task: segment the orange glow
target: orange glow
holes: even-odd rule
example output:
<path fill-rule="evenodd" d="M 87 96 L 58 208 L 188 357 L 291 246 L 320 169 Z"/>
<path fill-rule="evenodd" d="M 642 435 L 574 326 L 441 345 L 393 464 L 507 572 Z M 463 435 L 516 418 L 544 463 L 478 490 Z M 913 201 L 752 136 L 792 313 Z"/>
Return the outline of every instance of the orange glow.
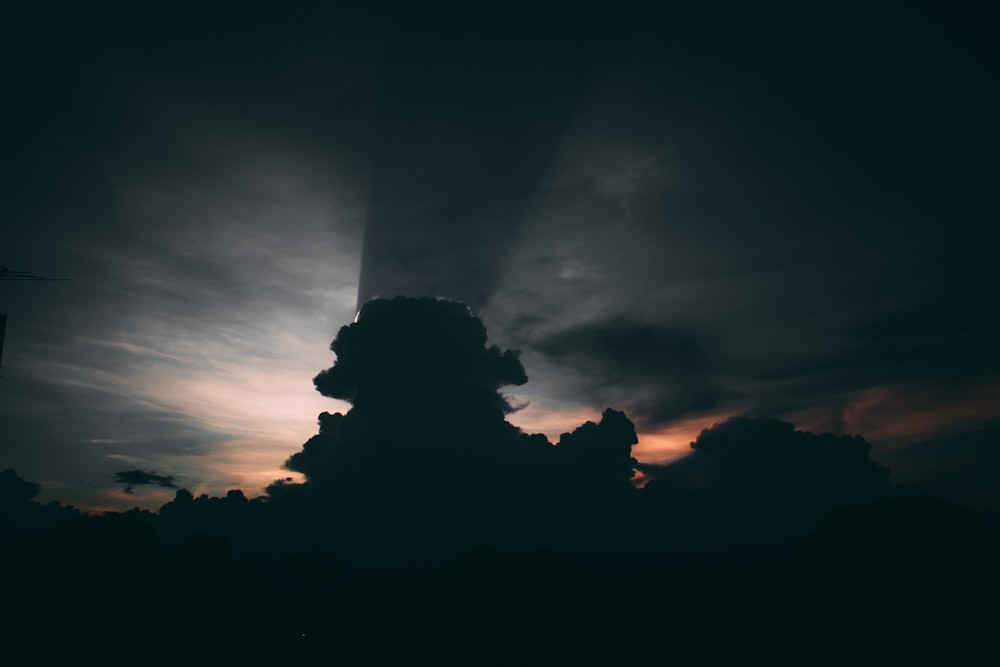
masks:
<path fill-rule="evenodd" d="M 724 421 L 731 415 L 727 413 L 722 413 L 692 418 L 672 423 L 665 426 L 658 430 L 638 433 L 638 444 L 633 447 L 632 453 L 635 458 L 645 463 L 666 463 L 679 459 L 691 452 L 690 444 L 697 438 L 701 431 Z"/>
<path fill-rule="evenodd" d="M 882 386 L 862 391 L 832 410 L 822 411 L 812 410 L 796 415 L 793 419 L 801 428 L 815 431 L 830 430 L 830 421 L 836 422 L 842 433 L 861 435 L 870 441 L 894 448 L 929 439 L 975 428 L 977 424 L 1000 417 L 1000 379 L 995 379 L 943 396 L 941 386 L 915 383 Z"/>
<path fill-rule="evenodd" d="M 640 489 L 646 486 L 651 479 L 641 471 L 633 468 L 633 474 L 632 483 L 634 487 Z"/>
<path fill-rule="evenodd" d="M 638 443 L 632 447 L 632 455 L 640 461 L 648 463 L 667 463 L 691 453 L 690 445 L 702 431 L 724 421 L 729 417 L 729 412 L 696 417 L 671 423 L 657 430 L 637 431 Z M 510 416 L 509 420 L 527 433 L 543 433 L 555 445 L 562 433 L 571 432 L 587 421 L 600 422 L 602 411 L 592 408 L 561 408 L 538 401 Z"/>
<path fill-rule="evenodd" d="M 72 505 L 86 513 L 97 515 L 107 512 L 120 512 L 129 510 L 137 507 L 153 511 L 157 511 L 161 506 L 174 498 L 175 490 L 158 487 L 141 487 L 133 494 L 126 494 L 121 488 L 113 489 L 96 489 L 88 493 L 81 494 L 78 490 L 73 490 L 71 495 L 64 498 L 60 492 L 46 494 L 63 505 Z"/>
<path fill-rule="evenodd" d="M 592 408 L 583 408 L 579 407 L 567 408 L 560 407 L 541 401 L 532 401 L 528 406 L 509 416 L 507 420 L 519 427 L 526 433 L 543 433 L 553 444 L 557 443 L 561 434 L 571 432 L 588 421 L 600 422 L 602 411 Z M 515 396 L 511 402 L 518 404 Z"/>

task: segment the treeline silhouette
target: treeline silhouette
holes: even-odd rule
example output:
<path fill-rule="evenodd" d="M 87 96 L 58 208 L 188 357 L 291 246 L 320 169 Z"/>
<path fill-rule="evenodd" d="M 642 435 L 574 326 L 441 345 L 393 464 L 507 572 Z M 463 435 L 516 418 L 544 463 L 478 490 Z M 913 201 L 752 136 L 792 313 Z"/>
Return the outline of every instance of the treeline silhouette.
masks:
<path fill-rule="evenodd" d="M 864 438 L 809 434 L 777 419 L 737 417 L 701 432 L 689 456 L 669 465 L 642 465 L 630 456 L 636 430 L 625 414 L 611 409 L 551 444 L 544 436 L 524 433 L 505 419 L 512 409 L 499 389 L 528 380 L 516 353 L 488 346 L 484 326 L 462 303 L 402 298 L 368 302 L 356 322 L 341 329 L 333 343 L 337 363 L 314 379 L 320 393 L 352 402 L 349 412 L 319 415 L 319 432 L 285 462 L 306 481 L 278 480 L 256 499 L 234 489 L 222 497 L 194 496 L 183 488 L 156 513 L 140 510 L 89 516 L 71 507 L 36 502 L 40 487 L 9 470 L 0 475 L 0 545 L 6 577 L 4 645 L 13 657 L 22 649 L 42 664 L 65 657 L 94 656 L 146 662 L 267 663 L 282 659 L 375 664 L 403 659 L 472 663 L 654 660 L 715 661 L 758 658 L 800 662 L 960 660 L 988 647 L 999 588 L 996 553 L 977 513 L 926 496 L 907 494 L 891 484 L 888 470 L 871 460 Z M 174 477 L 138 470 L 119 473 L 122 484 L 175 486 Z M 642 489 L 632 484 L 635 468 L 651 479 Z"/>

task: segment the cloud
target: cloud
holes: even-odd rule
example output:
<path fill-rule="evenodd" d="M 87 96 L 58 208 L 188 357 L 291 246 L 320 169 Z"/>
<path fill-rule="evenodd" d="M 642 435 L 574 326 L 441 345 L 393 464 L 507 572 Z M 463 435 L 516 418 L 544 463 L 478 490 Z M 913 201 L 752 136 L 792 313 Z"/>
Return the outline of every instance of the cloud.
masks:
<path fill-rule="evenodd" d="M 890 471 L 870 458 L 871 445 L 861 437 L 818 434 L 796 430 L 795 425 L 775 418 L 734 417 L 703 431 L 691 445 L 692 454 L 665 465 L 639 464 L 638 469 L 653 479 L 644 486 L 643 495 L 652 504 L 668 514 L 669 531 L 676 530 L 688 543 L 717 553 L 721 545 L 762 548 L 773 558 L 773 548 L 787 548 L 797 537 L 815 530 L 822 518 L 835 508 L 892 499 L 896 492 L 889 480 Z"/>
<path fill-rule="evenodd" d="M 771 418 L 736 417 L 703 429 L 691 445 L 690 453 L 667 464 L 638 463 L 631 453 L 638 440 L 635 425 L 624 412 L 606 408 L 599 418 L 563 433 L 554 445 L 543 435 L 526 433 L 506 422 L 507 402 L 500 388 L 527 380 L 516 353 L 488 345 L 484 325 L 461 303 L 399 297 L 367 303 L 355 323 L 342 328 L 332 346 L 338 355 L 334 366 L 315 377 L 320 392 L 354 402 L 347 413 L 321 413 L 318 433 L 286 461 L 286 468 L 305 475 L 305 483 L 278 482 L 269 489 L 274 507 L 291 506 L 300 519 L 314 514 L 344 544 L 364 543 L 370 552 L 390 553 L 401 540 L 414 550 L 482 547 L 550 547 L 591 554 L 596 534 L 635 529 L 636 544 L 608 547 L 620 556 L 629 550 L 658 554 L 680 540 L 671 558 L 734 547 L 734 559 L 759 549 L 786 551 L 797 536 L 807 533 L 832 508 L 884 499 L 894 494 L 887 469 L 870 459 L 871 444 L 859 437 L 797 431 L 794 424 Z M 592 360 L 595 376 L 625 383 L 629 374 L 638 393 L 675 369 L 694 378 L 709 365 L 696 342 L 675 332 L 618 320 L 599 327 L 576 328 L 549 340 L 553 354 Z M 642 473 L 643 489 L 636 489 L 635 469 Z"/>
<path fill-rule="evenodd" d="M 0 388 L 5 428 L 4 443 L 4 463 L 32 478 L 62 482 L 63 488 L 46 487 L 42 492 L 43 499 L 83 505 L 98 502 L 92 485 L 109 476 L 116 467 L 184 470 L 181 460 L 191 461 L 219 446 L 225 439 L 225 434 L 196 419 L 125 391 L 122 384 L 83 368 L 68 368 L 62 364 L 34 362 L 29 368 L 17 368 Z M 122 504 L 116 505 L 123 510 L 136 504 Z"/>
<path fill-rule="evenodd" d="M 614 402 L 626 405 L 636 418 L 647 424 L 660 424 L 688 413 L 704 411 L 715 407 L 722 398 L 722 390 L 714 384 L 712 355 L 703 338 L 681 328 L 648 323 L 622 318 L 582 324 L 552 334 L 534 344 L 535 348 L 557 361 L 570 366 L 580 373 L 587 385 L 580 389 L 594 401 L 600 403 Z"/>
<path fill-rule="evenodd" d="M 336 465 L 336 455 L 338 439 L 344 420 L 344 415 L 340 413 L 331 414 L 323 411 L 318 417 L 319 433 L 308 440 L 303 446 L 302 450 L 288 458 L 284 466 L 293 471 L 301 473 L 311 480 L 321 480 L 331 465 Z"/>
<path fill-rule="evenodd" d="M 495 405 L 509 409 L 496 391 L 500 386 L 525 384 L 527 377 L 515 351 L 502 351 L 496 346 L 486 348 L 486 328 L 463 304 L 426 298 L 418 299 L 397 298 L 392 300 L 375 300 L 364 306 L 355 323 L 342 328 L 330 348 L 338 355 L 335 365 L 315 378 L 316 389 L 324 395 L 347 400 L 360 407 L 371 401 L 431 401 L 439 403 L 469 395 L 490 395 Z"/>
<path fill-rule="evenodd" d="M 378 480 L 379 492 L 390 503 L 391 495 L 415 484 L 426 485 L 432 495 L 456 493 L 451 484 L 473 493 L 474 480 L 502 475 L 517 452 L 518 430 L 503 419 L 511 409 L 499 388 L 528 381 L 517 352 L 487 345 L 486 329 L 464 304 L 427 298 L 393 298 L 366 303 L 355 322 L 342 328 L 331 346 L 337 357 L 335 364 L 315 377 L 314 383 L 321 394 L 350 401 L 354 407 L 345 414 L 320 414 L 320 431 L 286 465 L 332 493 L 344 494 L 346 489 L 358 490 Z"/>
<path fill-rule="evenodd" d="M 995 294 L 934 314 L 971 284 L 995 281 L 995 192 L 995 103 L 989 97 L 988 21 L 955 21 L 945 12 L 874 12 L 860 29 L 845 16 L 796 12 L 801 31 L 756 10 L 719 15 L 624 8 L 591 39 L 573 40 L 579 9 L 530 16 L 501 7 L 482 20 L 476 8 L 446 16 L 414 5 L 414 19 L 356 21 L 352 12 L 219 13 L 194 22 L 181 10 L 159 22 L 43 9 L 9 31 L 11 125 L 4 251 L 40 273 L 73 276 L 73 282 L 3 301 L 11 316 L 8 386 L 0 400 L 4 455 L 61 470 L 32 477 L 78 483 L 108 474 L 80 460 L 140 454 L 128 467 L 191 474 L 161 453 L 207 454 L 235 423 L 246 438 L 271 398 L 297 395 L 274 375 L 290 370 L 306 393 L 332 328 L 355 314 L 357 226 L 326 222 L 368 219 L 362 302 L 368 293 L 464 296 L 478 308 L 503 296 L 508 310 L 561 332 L 597 320 L 632 332 L 564 338 L 572 356 L 547 358 L 579 368 L 587 406 L 624 405 L 637 421 L 681 417 L 716 396 L 718 415 L 745 399 L 756 414 L 782 414 L 877 385 L 997 370 Z M 611 549 L 684 520 L 708 530 L 739 530 L 727 511 L 754 526 L 810 497 L 795 478 L 814 479 L 837 500 L 851 495 L 828 479 L 838 448 L 851 453 L 844 474 L 867 469 L 851 440 L 827 448 L 784 427 L 718 428 L 689 459 L 640 493 L 629 489 L 631 428 L 613 411 L 553 444 L 505 425 L 503 383 L 516 374 L 481 368 L 465 381 L 454 367 L 467 359 L 429 346 L 427 365 L 413 370 L 404 354 L 380 370 L 378 351 L 360 366 L 380 377 L 372 388 L 344 362 L 325 389 L 357 401 L 345 415 L 329 414 L 293 464 L 309 479 L 249 512 L 283 519 L 258 530 L 277 543 L 308 519 L 299 536 L 351 527 L 356 544 L 378 531 L 397 531 L 387 551 L 398 559 L 411 545 L 445 540 L 514 543 L 510 531 L 537 527 L 539 540 L 565 530 Z M 155 568 L 118 569 L 134 552 L 120 539 L 101 570 L 67 567 L 66 553 L 88 558 L 86 548 L 50 549 L 46 567 L 4 569 L 42 574 L 18 579 L 11 600 L 40 600 L 25 620 L 36 646 L 80 648 L 43 619 L 87 596 L 37 594 L 38 580 L 99 573 L 85 589 L 128 611 L 82 618 L 95 642 L 157 625 L 107 588 L 137 589 Z M 242 610 L 251 604 L 192 586 L 178 596 L 173 639 L 219 633 L 218 619 L 252 620 L 253 614 L 183 609 L 190 599 L 221 599 Z M 563 136 L 583 58 L 606 44 L 604 101 Z M 727 590 L 765 638 L 789 616 L 803 617 L 784 637 L 817 619 L 797 606 L 775 619 L 756 603 L 772 592 L 765 586 Z M 613 497 L 606 485 L 642 509 L 609 540 L 586 510 Z M 346 183 L 322 168 L 303 180 L 290 154 L 325 155 L 353 176 Z M 695 616 L 706 645 L 747 649 L 740 635 Z M 877 628 L 884 606 L 867 605 L 826 635 L 852 637 L 851 626 Z M 538 179 L 564 142 L 579 171 Z M 557 633 L 535 606 L 536 630 L 549 636 L 601 636 L 593 624 Z M 629 346 L 664 352 L 662 369 L 629 359 Z M 255 335 L 267 329 L 303 335 L 292 362 L 283 336 Z M 506 284 L 497 279 L 521 244 L 532 265 L 513 264 Z M 537 375 L 528 344 L 501 339 Z M 344 192 L 355 207 L 326 206 L 321 193 Z M 21 379 L 31 360 L 45 382 L 30 389 Z M 370 595 L 376 620 L 395 608 L 384 597 Z M 690 595 L 714 607 L 724 584 Z M 138 386 L 151 390 L 140 405 L 120 405 Z M 701 347 L 670 355 L 687 331 Z M 664 585 L 661 606 L 687 611 Z M 644 621 L 621 606 L 608 606 L 625 623 Z M 642 633 L 623 633 L 618 655 Z M 257 643 L 223 641 L 229 650 Z"/>
<path fill-rule="evenodd" d="M 602 415 L 600 422 L 596 423 L 589 421 L 571 432 L 562 434 L 555 450 L 560 464 L 574 484 L 598 488 L 617 485 L 620 489 L 632 479 L 637 462 L 631 455 L 632 446 L 638 442 L 634 426 L 624 413 L 608 408 Z"/>
<path fill-rule="evenodd" d="M 793 424 L 772 418 L 734 417 L 703 431 L 691 445 L 692 455 L 664 466 L 646 465 L 643 469 L 669 488 L 672 492 L 693 495 L 712 502 L 759 504 L 805 502 L 829 505 L 866 502 L 877 499 L 891 491 L 888 470 L 869 458 L 871 445 L 860 436 L 839 436 L 798 431 Z"/>
<path fill-rule="evenodd" d="M 485 328 L 464 304 L 425 298 L 397 298 L 366 303 L 354 324 L 342 327 L 332 346 L 338 357 L 334 366 L 315 377 L 319 392 L 353 402 L 346 414 L 322 413 L 319 418 L 320 431 L 285 462 L 287 467 L 306 476 L 305 484 L 276 483 L 268 490 L 276 507 L 288 505 L 302 518 L 314 515 L 343 542 L 380 552 L 383 559 L 403 540 L 412 553 L 440 550 L 458 553 L 473 546 L 493 547 L 542 546 L 578 540 L 581 523 L 593 507 L 619 509 L 634 490 L 630 482 L 635 464 L 630 451 L 636 441 L 635 428 L 623 412 L 608 409 L 599 418 L 561 436 L 556 446 L 541 434 L 528 435 L 505 420 L 511 409 L 500 388 L 525 383 L 527 378 L 516 352 L 488 345 Z"/>
<path fill-rule="evenodd" d="M 42 283 L 43 292 L 13 291 L 3 310 L 11 313 L 5 356 L 7 382 L 0 389 L 0 415 L 6 426 L 6 464 L 36 478 L 57 479 L 73 487 L 58 495 L 43 490 L 43 497 L 93 505 L 91 483 L 109 474 L 106 455 L 134 455 L 134 467 L 165 468 L 187 476 L 191 468 L 229 468 L 225 475 L 197 474 L 211 493 L 219 493 L 235 482 L 251 492 L 261 492 L 277 468 L 288 444 L 307 438 L 312 417 L 325 407 L 308 382 L 333 328 L 354 315 L 365 197 L 357 176 L 330 159 L 296 147 L 294 139 L 262 129 L 253 118 L 233 124 L 212 109 L 173 98 L 170 117 L 136 116 L 141 135 L 124 137 L 105 166 L 79 171 L 100 173 L 96 202 L 84 202 L 73 213 L 74 224 L 36 223 L 18 237 L 47 261 L 24 264 L 40 272 L 64 271 L 74 279 L 67 283 Z M 258 456 L 237 457 L 269 449 L 269 465 L 260 467 Z"/>
<path fill-rule="evenodd" d="M 41 492 L 41 486 L 37 483 L 28 481 L 21 479 L 13 469 L 8 469 L 0 473 L 0 505 L 7 506 L 5 505 L 26 502 L 31 500 Z"/>
<path fill-rule="evenodd" d="M 261 640 L 279 641 L 286 631 L 322 652 L 361 624 L 373 628 L 370 604 L 397 609 L 389 622 L 410 628 L 439 627 L 441 615 L 411 619 L 405 610 L 424 608 L 429 592 L 441 591 L 447 614 L 490 633 L 515 618 L 508 611 L 530 603 L 530 625 L 557 642 L 545 620 L 554 612 L 556 627 L 632 632 L 635 619 L 614 611 L 625 595 L 646 598 L 649 628 L 674 615 L 688 615 L 687 607 L 664 612 L 663 596 L 716 607 L 732 600 L 756 600 L 754 590 L 778 596 L 785 572 L 800 587 L 799 570 L 733 568 L 724 564 L 787 563 L 800 538 L 816 531 L 831 510 L 894 497 L 887 470 L 869 459 L 870 445 L 860 437 L 809 434 L 777 419 L 737 417 L 702 430 L 685 458 L 668 465 L 638 464 L 632 454 L 638 435 L 626 413 L 612 409 L 560 436 L 555 446 L 544 435 L 524 433 L 507 422 L 501 387 L 526 380 L 517 355 L 489 345 L 484 326 L 462 304 L 428 299 L 399 298 L 369 302 L 355 323 L 342 328 L 333 344 L 339 355 L 332 369 L 317 377 L 317 387 L 356 402 L 345 414 L 321 413 L 318 432 L 285 465 L 306 477 L 302 484 L 285 479 L 270 486 L 268 497 L 251 499 L 236 489 L 219 498 L 179 489 L 157 516 L 133 510 L 122 521 L 102 517 L 66 524 L 61 535 L 40 545 L 96 546 L 86 553 L 110 573 L 134 544 L 144 551 L 122 572 L 152 571 L 184 592 L 211 591 L 239 601 L 266 594 L 268 582 L 254 577 L 248 563 L 265 569 L 286 595 L 247 619 L 233 615 L 205 630 L 219 643 L 230 642 L 228 632 L 261 633 Z M 176 488 L 175 478 L 136 468 L 115 474 L 118 482 Z M 370 601 L 360 608 L 341 582 L 368 579 L 353 591 Z M 185 627 L 178 612 L 156 629 Z M 634 468 L 652 481 L 635 489 Z M 863 556 L 866 545 L 863 534 L 850 549 Z M 808 576 L 825 577 L 825 561 Z M 733 620 L 740 614 L 727 608 L 720 617 Z M 680 563 L 697 566 L 692 571 L 672 569 Z M 590 567 L 607 576 L 590 577 Z"/>
<path fill-rule="evenodd" d="M 125 493 L 129 494 L 134 493 L 134 486 L 153 485 L 165 488 L 177 488 L 176 481 L 176 477 L 171 475 L 159 475 L 152 471 L 136 470 L 116 471 L 113 476 L 116 482 L 123 484 Z"/>

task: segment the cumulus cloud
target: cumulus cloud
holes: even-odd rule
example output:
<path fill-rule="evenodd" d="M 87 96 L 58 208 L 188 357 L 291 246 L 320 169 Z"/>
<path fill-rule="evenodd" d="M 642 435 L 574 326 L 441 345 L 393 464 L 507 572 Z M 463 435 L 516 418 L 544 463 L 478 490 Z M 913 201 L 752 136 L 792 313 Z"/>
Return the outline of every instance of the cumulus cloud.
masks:
<path fill-rule="evenodd" d="M 893 497 L 896 491 L 889 479 L 890 471 L 870 458 L 871 445 L 860 436 L 839 436 L 798 431 L 793 424 L 773 418 L 743 417 L 734 417 L 703 431 L 691 445 L 692 454 L 666 465 L 639 464 L 639 469 L 653 479 L 642 490 L 649 504 L 667 513 L 672 533 L 700 549 L 718 552 L 720 545 L 770 549 L 789 546 L 798 537 L 816 530 L 822 518 L 835 508 L 875 502 Z"/>
<path fill-rule="evenodd" d="M 797 503 L 812 502 L 832 505 L 874 501 L 890 493 L 889 470 L 869 458 L 871 445 L 860 436 L 839 436 L 798 431 L 793 424 L 772 418 L 734 417 L 709 429 L 705 429 L 691 445 L 693 454 L 665 466 L 647 465 L 641 468 L 657 478 L 649 484 L 654 488 L 665 484 L 674 493 L 699 496 L 707 501 L 746 504 Z"/>
<path fill-rule="evenodd" d="M 631 449 L 638 441 L 633 424 L 624 413 L 608 408 L 603 414 L 600 423 L 587 422 L 570 433 L 564 433 L 560 438 L 556 451 L 560 465 L 565 468 L 573 483 L 596 487 L 627 484 L 633 478 L 637 461 L 631 455 Z"/>
<path fill-rule="evenodd" d="M 286 459 L 285 468 L 303 474 L 303 483 L 287 479 L 272 483 L 264 500 L 251 500 L 233 490 L 225 498 L 195 497 L 183 489 L 160 510 L 164 525 L 177 536 L 194 530 L 260 540 L 276 530 L 302 548 L 317 543 L 336 544 L 346 562 L 386 566 L 403 549 L 414 566 L 478 548 L 552 548 L 587 557 L 600 551 L 619 564 L 639 553 L 703 552 L 746 543 L 783 544 L 814 529 L 825 514 L 837 507 L 889 498 L 893 493 L 888 471 L 870 459 L 870 445 L 860 437 L 812 434 L 777 419 L 737 417 L 704 430 L 692 444 L 690 455 L 665 466 L 638 463 L 631 453 L 639 438 L 627 413 L 612 409 L 551 441 L 544 435 L 527 433 L 506 421 L 511 409 L 502 388 L 528 381 L 517 351 L 490 345 L 484 325 L 464 304 L 436 299 L 399 297 L 366 303 L 355 322 L 341 328 L 331 346 L 337 356 L 333 365 L 316 376 L 315 386 L 323 395 L 352 402 L 351 410 L 319 414 L 319 431 Z M 620 362 L 635 373 L 637 388 L 677 368 L 696 376 L 698 346 L 677 335 L 622 322 L 565 337 L 570 354 L 609 354 L 621 345 Z M 175 476 L 139 469 L 116 472 L 115 479 L 131 493 L 138 484 L 177 488 Z M 650 482 L 636 489 L 636 469 Z"/>
<path fill-rule="evenodd" d="M 369 401 L 402 400 L 422 402 L 427 399 L 440 403 L 445 396 L 450 399 L 470 392 L 477 395 L 494 394 L 500 386 L 524 384 L 528 379 L 515 351 L 502 351 L 496 346 L 486 347 L 486 330 L 481 322 L 461 303 L 426 298 L 412 299 L 398 297 L 390 301 L 374 300 L 363 307 L 356 322 L 341 329 L 330 348 L 338 355 L 335 365 L 319 374 L 314 381 L 321 394 L 351 401 L 355 406 L 365 406 Z M 498 396 L 495 405 L 507 405 Z"/>
<path fill-rule="evenodd" d="M 365 305 L 355 323 L 342 328 L 331 346 L 337 357 L 335 364 L 315 377 L 316 388 L 325 395 L 348 400 L 355 406 L 345 414 L 320 414 L 320 432 L 286 462 L 286 466 L 307 476 L 308 482 L 325 493 L 346 498 L 355 493 L 373 497 L 374 505 L 455 505 L 450 511 L 467 512 L 467 506 L 447 500 L 467 494 L 484 497 L 484 488 L 496 486 L 483 481 L 504 476 L 521 449 L 516 446 L 522 434 L 503 417 L 511 409 L 499 389 L 508 384 L 523 384 L 527 379 L 516 352 L 488 345 L 484 326 L 463 304 L 426 298 L 416 299 L 398 297 L 391 300 L 374 300 Z M 540 449 L 552 447 L 545 441 L 531 443 Z"/>
<path fill-rule="evenodd" d="M 464 305 L 446 300 L 398 298 L 367 303 L 356 322 L 341 329 L 331 348 L 338 354 L 334 366 L 315 377 L 316 388 L 328 396 L 350 400 L 355 406 L 345 413 L 321 413 L 318 433 L 286 461 L 286 468 L 304 474 L 306 483 L 276 482 L 269 490 L 273 505 L 297 506 L 300 518 L 317 512 L 343 543 L 360 542 L 389 551 L 404 542 L 411 551 L 423 546 L 552 547 L 584 553 L 605 535 L 612 551 L 652 549 L 718 551 L 722 544 L 744 549 L 748 542 L 786 549 L 796 536 L 808 533 L 833 508 L 885 499 L 894 493 L 887 470 L 869 458 L 871 447 L 862 437 L 808 433 L 778 419 L 737 417 L 704 430 L 692 444 L 691 454 L 668 465 L 641 464 L 631 454 L 638 440 L 631 418 L 613 409 L 550 442 L 544 435 L 525 433 L 505 420 L 509 408 L 500 388 L 527 381 L 517 353 L 488 345 L 484 326 Z M 632 371 L 637 392 L 678 370 L 694 382 L 707 363 L 693 338 L 628 322 L 610 322 L 603 326 L 576 330 L 551 340 L 553 354 L 592 358 L 598 372 Z M 635 545 L 622 544 L 609 536 L 634 529 Z M 636 489 L 636 469 L 650 482 Z"/>
<path fill-rule="evenodd" d="M 331 348 L 338 354 L 334 366 L 316 376 L 315 385 L 322 394 L 351 401 L 354 407 L 345 413 L 319 415 L 319 432 L 286 461 L 286 467 L 307 477 L 303 485 L 280 481 L 269 489 L 273 503 L 303 503 L 311 509 L 324 506 L 328 524 L 354 537 L 363 532 L 370 545 L 375 533 L 395 544 L 406 538 L 409 550 L 422 542 L 470 546 L 548 545 L 594 505 L 617 506 L 635 490 L 630 483 L 635 463 L 630 450 L 637 440 L 634 427 L 625 414 L 608 408 L 597 422 L 588 422 L 553 444 L 543 435 L 525 433 L 505 420 L 511 408 L 500 391 L 503 386 L 524 384 L 527 378 L 517 352 L 488 345 L 484 324 L 461 303 L 431 299 L 397 298 L 366 303 L 355 323 L 341 328 Z"/>

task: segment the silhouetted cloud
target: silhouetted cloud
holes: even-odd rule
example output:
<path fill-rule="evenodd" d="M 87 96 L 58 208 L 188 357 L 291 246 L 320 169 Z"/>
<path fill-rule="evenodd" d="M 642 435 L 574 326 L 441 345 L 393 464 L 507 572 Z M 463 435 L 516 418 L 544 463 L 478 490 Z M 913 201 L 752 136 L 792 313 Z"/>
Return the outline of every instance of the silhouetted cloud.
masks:
<path fill-rule="evenodd" d="M 667 465 L 640 464 L 638 468 L 653 479 L 642 490 L 647 501 L 668 513 L 678 535 L 686 535 L 703 550 L 717 551 L 720 545 L 744 546 L 752 559 L 761 549 L 768 559 L 783 551 L 786 558 L 795 539 L 816 529 L 823 517 L 836 508 L 893 498 L 896 489 L 889 483 L 890 471 L 869 458 L 871 445 L 859 436 L 819 435 L 795 429 L 794 424 L 771 418 L 734 417 L 703 431 L 691 445 L 692 454 Z"/>
<path fill-rule="evenodd" d="M 161 475 L 154 472 L 156 471 L 146 471 L 137 469 L 135 470 L 118 471 L 113 474 L 115 480 L 124 485 L 124 491 L 129 494 L 134 493 L 134 486 L 153 485 L 165 488 L 177 488 L 175 475 Z"/>
<path fill-rule="evenodd" d="M 600 490 L 605 487 L 627 488 L 638 462 L 631 455 L 631 447 L 638 442 L 633 424 L 624 413 L 610 409 L 605 410 L 599 423 L 587 422 L 570 433 L 562 434 L 556 448 L 557 460 L 573 484 Z"/>
<path fill-rule="evenodd" d="M 338 355 L 335 365 L 317 376 L 314 381 L 318 390 L 324 395 L 347 400 L 358 406 L 377 401 L 392 403 L 431 401 L 441 403 L 472 394 L 476 399 L 488 397 L 498 406 L 506 406 L 496 393 L 500 386 L 522 384 L 528 381 L 516 351 L 500 351 L 497 346 L 485 347 L 486 331 L 482 323 L 461 303 L 428 298 L 412 299 L 398 297 L 390 301 L 379 299 L 366 304 L 353 324 L 342 328 L 330 348 Z"/>
<path fill-rule="evenodd" d="M 304 474 L 309 480 L 323 479 L 324 471 L 336 465 L 336 455 L 338 438 L 345 418 L 343 414 L 323 412 L 318 416 L 319 433 L 308 440 L 303 446 L 302 451 L 292 455 L 285 463 L 286 468 Z"/>
<path fill-rule="evenodd" d="M 796 430 L 794 424 L 771 418 L 734 417 L 701 433 L 691 445 L 692 454 L 668 465 L 645 465 L 641 467 L 678 493 L 691 493 L 713 502 L 753 503 L 816 502 L 831 505 L 874 501 L 890 492 L 889 470 L 869 458 L 871 445 L 859 436 L 819 435 Z"/>
<path fill-rule="evenodd" d="M 609 409 L 550 444 L 546 436 L 526 434 L 505 421 L 509 407 L 500 389 L 527 379 L 517 353 L 488 345 L 484 326 L 462 303 L 400 297 L 366 303 L 356 322 L 342 328 L 333 344 L 337 362 L 315 378 L 318 390 L 355 401 L 347 413 L 321 413 L 318 433 L 285 463 L 307 481 L 278 480 L 261 499 L 233 489 L 220 498 L 179 489 L 156 515 L 141 510 L 90 518 L 31 501 L 39 488 L 8 471 L 0 475 L 3 517 L 17 529 L 5 537 L 4 563 L 20 572 L 56 571 L 36 587 L 48 602 L 83 596 L 141 646 L 171 638 L 232 651 L 231 642 L 309 658 L 370 646 L 374 632 L 388 633 L 412 652 L 439 642 L 442 623 L 469 650 L 502 636 L 564 655 L 591 656 L 596 645 L 613 652 L 638 629 L 671 628 L 675 654 L 705 655 L 705 644 L 720 627 L 737 633 L 741 651 L 776 622 L 795 629 L 795 641 L 807 646 L 824 635 L 798 618 L 799 613 L 852 612 L 839 591 L 873 603 L 884 580 L 900 600 L 911 594 L 911 580 L 937 600 L 973 600 L 993 568 L 976 515 L 931 503 L 885 504 L 897 496 L 886 469 L 870 459 L 871 446 L 862 438 L 808 433 L 775 418 L 734 417 L 701 432 L 687 458 L 663 466 L 643 465 L 631 455 L 638 434 L 625 412 Z M 133 587 L 150 571 L 175 594 L 158 599 L 151 627 L 122 617 L 119 589 L 106 591 L 58 566 L 56 553 L 86 553 L 81 563 L 104 580 L 125 577 Z M 209 594 L 260 608 L 247 617 L 225 613 L 208 624 L 193 622 L 177 600 Z M 115 473 L 120 483 L 176 487 L 176 478 L 137 468 Z M 566 645 L 565 637 L 581 631 L 598 636 L 597 643 Z M 636 467 L 652 480 L 641 490 L 631 484 Z M 939 564 L 969 570 L 957 583 Z M 907 577 L 878 564 L 905 562 Z M 741 613 L 751 599 L 757 614 Z M 427 598 L 436 599 L 437 611 L 427 610 Z"/>
<path fill-rule="evenodd" d="M 41 487 L 37 483 L 24 480 L 18 476 L 16 472 L 12 469 L 8 469 L 0 473 L 0 505 L 6 505 L 26 502 L 31 500 L 40 493 Z"/>
<path fill-rule="evenodd" d="M 589 422 L 551 444 L 545 436 L 525 434 L 504 419 L 511 407 L 499 390 L 506 385 L 525 383 L 527 378 L 516 352 L 488 345 L 484 325 L 460 302 L 399 297 L 365 303 L 356 322 L 341 329 L 331 347 L 338 354 L 334 366 L 314 379 L 320 393 L 350 400 L 355 406 L 345 414 L 320 414 L 320 431 L 285 462 L 288 468 L 306 475 L 305 485 L 277 481 L 268 491 L 275 506 L 293 503 L 304 517 L 322 507 L 323 521 L 347 541 L 367 540 L 370 548 L 381 540 L 380 550 L 391 552 L 402 539 L 414 553 L 429 548 L 460 551 L 472 547 L 545 546 L 577 539 L 581 523 L 594 509 L 624 511 L 623 505 L 635 490 L 630 483 L 635 463 L 630 450 L 637 440 L 634 427 L 625 414 L 608 408 L 597 423 Z"/>
<path fill-rule="evenodd" d="M 72 507 L 64 507 L 52 502 L 43 506 L 35 500 L 42 488 L 40 484 L 23 479 L 11 468 L 0 473 L 0 559 L 4 554 L 4 548 L 17 543 L 27 537 L 38 537 L 60 522 L 74 519 L 80 517 L 80 512 Z"/>

